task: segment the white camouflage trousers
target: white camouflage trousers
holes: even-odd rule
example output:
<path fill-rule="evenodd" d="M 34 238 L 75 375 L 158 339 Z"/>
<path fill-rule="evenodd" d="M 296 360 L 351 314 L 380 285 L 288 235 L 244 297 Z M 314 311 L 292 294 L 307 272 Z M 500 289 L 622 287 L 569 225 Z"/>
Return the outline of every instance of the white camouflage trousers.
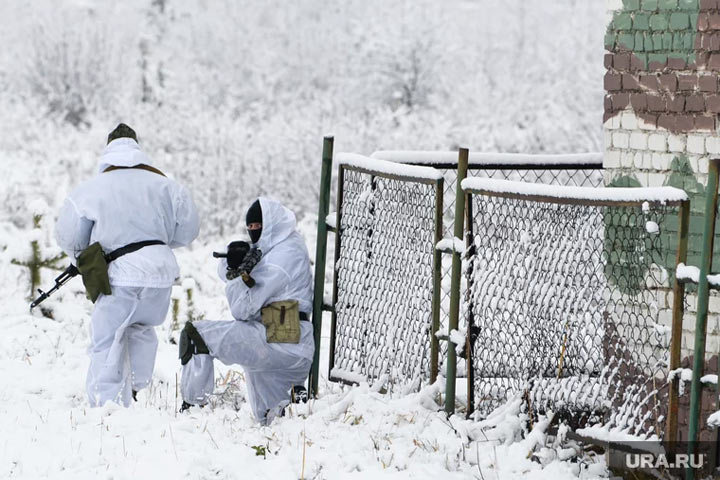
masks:
<path fill-rule="evenodd" d="M 89 349 L 90 363 L 86 385 L 90 406 L 101 406 L 109 400 L 125 406 L 131 404 L 131 390 L 138 391 L 149 384 L 153 373 L 158 342 L 154 327 L 163 323 L 166 317 L 170 301 L 171 288 L 125 287 L 112 286 L 112 295 L 102 295 L 97 299 L 91 320 L 90 335 L 91 343 Z"/>
<path fill-rule="evenodd" d="M 265 327 L 260 322 L 232 320 L 228 321 L 198 321 L 192 323 L 205 342 L 211 354 L 196 354 L 182 369 L 181 392 L 184 401 L 192 404 L 201 405 L 207 403 L 207 396 L 212 394 L 214 386 L 214 372 L 213 359 L 217 359 L 226 365 L 235 364 L 241 365 L 244 369 L 250 405 L 257 420 L 262 423 L 269 423 L 277 411 L 287 405 L 290 400 L 289 390 L 296 385 L 303 385 L 308 376 L 312 360 L 299 355 L 294 352 L 297 346 L 289 344 L 267 344 Z M 303 342 L 312 342 L 312 325 L 308 322 L 301 322 Z"/>

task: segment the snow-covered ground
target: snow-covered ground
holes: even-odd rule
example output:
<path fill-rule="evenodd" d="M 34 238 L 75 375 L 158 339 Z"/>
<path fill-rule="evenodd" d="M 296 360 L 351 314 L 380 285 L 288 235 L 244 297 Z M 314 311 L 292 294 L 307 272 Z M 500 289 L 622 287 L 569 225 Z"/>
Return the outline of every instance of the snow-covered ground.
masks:
<path fill-rule="evenodd" d="M 7 247 L 0 258 L 4 281 L 0 291 L 3 301 L 2 335 L 0 339 L 0 423 L 3 433 L 0 443 L 0 478 L 66 478 L 70 479 L 123 478 L 410 478 L 425 479 L 594 478 L 605 475 L 604 458 L 580 455 L 566 443 L 561 447 L 545 437 L 543 421 L 536 424 L 534 432 L 529 432 L 525 416 L 520 413 L 519 401 L 512 401 L 490 419 L 480 422 L 457 416 L 446 418 L 438 401 L 444 389 L 443 380 L 416 393 L 389 395 L 379 393 L 364 385 L 352 388 L 326 382 L 328 320 L 324 328 L 319 398 L 305 405 L 292 406 L 287 415 L 265 427 L 257 425 L 245 400 L 245 387 L 241 368 L 219 366 L 216 373 L 218 383 L 214 405 L 180 414 L 177 390 L 180 368 L 175 344 L 170 343 L 172 314 L 158 332 L 160 343 L 153 386 L 139 394 L 138 402 L 127 409 L 110 404 L 98 409 L 89 409 L 83 389 L 87 365 L 88 325 L 92 305 L 83 297 L 81 281 L 75 279 L 45 303 L 53 310 L 53 319 L 28 312 L 26 270 L 9 262 L 21 250 Z M 229 318 L 221 281 L 215 278 L 215 264 L 210 251 L 222 248 L 224 240 L 178 252 L 186 287 L 193 284 L 194 315 L 210 319 Z M 188 311 L 185 293 L 179 286 L 179 320 L 183 322 Z M 9 235 L 19 243 L 28 238 L 15 230 Z M 45 271 L 43 286 L 50 285 L 54 272 Z M 41 244 L 50 249 L 48 236 L 37 233 Z M 311 227 L 302 227 L 311 239 Z"/>

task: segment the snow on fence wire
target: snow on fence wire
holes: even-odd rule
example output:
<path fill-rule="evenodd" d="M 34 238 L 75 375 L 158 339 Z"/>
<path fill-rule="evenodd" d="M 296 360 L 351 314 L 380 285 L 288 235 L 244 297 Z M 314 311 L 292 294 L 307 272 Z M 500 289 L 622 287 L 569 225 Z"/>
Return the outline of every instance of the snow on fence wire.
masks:
<path fill-rule="evenodd" d="M 534 413 L 552 411 L 576 428 L 596 423 L 634 435 L 663 437 L 668 409 L 671 326 L 659 313 L 664 307 L 670 287 L 669 274 L 661 267 L 677 232 L 678 215 L 687 197 L 683 191 L 667 187 L 647 189 L 563 187 L 474 178 L 461 182 L 466 195 L 465 311 L 470 347 L 465 352 L 469 366 L 469 403 L 482 417 L 518 393 L 523 396 Z"/>
<path fill-rule="evenodd" d="M 338 154 L 338 198 L 332 320 L 330 340 L 330 379 L 335 381 L 380 383 L 389 390 L 401 386 L 416 388 L 423 382 L 434 381 L 437 374 L 438 343 L 435 334 L 438 324 L 440 279 L 439 256 L 434 247 L 441 237 L 443 179 L 441 173 L 431 168 L 402 165 L 352 154 Z"/>
<path fill-rule="evenodd" d="M 470 152 L 468 164 L 468 178 L 493 178 L 551 185 L 594 187 L 603 186 L 602 153 L 558 154 L 517 154 Z M 406 165 L 423 166 L 435 168 L 442 173 L 444 180 L 443 205 L 443 237 L 452 237 L 455 211 L 458 159 L 458 152 L 422 151 L 376 151 L 371 157 Z M 441 331 L 448 327 L 444 322 L 449 317 L 451 264 L 450 258 L 442 258 Z M 447 344 L 442 342 L 440 355 L 441 369 L 446 356 Z M 458 367 L 459 374 L 464 375 L 467 368 L 461 363 Z"/>

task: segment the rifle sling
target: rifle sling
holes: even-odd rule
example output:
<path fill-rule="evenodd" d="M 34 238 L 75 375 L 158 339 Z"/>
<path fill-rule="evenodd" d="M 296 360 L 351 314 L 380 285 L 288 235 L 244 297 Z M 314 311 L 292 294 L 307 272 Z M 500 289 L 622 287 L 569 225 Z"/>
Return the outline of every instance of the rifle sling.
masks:
<path fill-rule="evenodd" d="M 161 245 L 166 244 L 160 240 L 148 240 L 146 241 L 135 242 L 124 246 L 105 255 L 106 262 L 109 263 L 124 255 L 134 252 L 143 248 L 147 246 L 154 245 Z"/>
<path fill-rule="evenodd" d="M 144 164 L 139 164 L 134 166 L 110 166 L 103 170 L 103 173 L 115 170 L 126 169 L 140 169 L 155 173 L 165 177 L 164 173 L 157 169 L 151 166 Z"/>

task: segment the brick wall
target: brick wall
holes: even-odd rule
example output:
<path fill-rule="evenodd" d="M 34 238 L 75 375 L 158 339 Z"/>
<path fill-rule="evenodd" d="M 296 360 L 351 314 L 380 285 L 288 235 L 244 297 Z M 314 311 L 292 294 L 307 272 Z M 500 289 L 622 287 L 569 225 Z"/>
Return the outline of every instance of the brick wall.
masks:
<path fill-rule="evenodd" d="M 718 133 L 720 106 L 720 0 L 608 0 L 609 22 L 605 38 L 605 97 L 604 114 L 605 136 L 605 183 L 609 186 L 643 185 L 652 187 L 666 185 L 678 187 L 688 192 L 691 200 L 690 234 L 688 264 L 699 265 L 704 214 L 704 200 L 709 158 L 720 158 L 720 137 Z M 720 297 L 714 293 L 711 298 L 706 349 L 706 373 L 717 373 L 717 355 L 720 348 Z M 689 367 L 693 350 L 696 298 L 692 293 L 687 298 L 688 307 L 683 323 L 683 366 Z M 672 294 L 667 291 L 659 305 L 661 323 L 669 325 L 671 318 Z M 718 409 L 716 394 L 708 390 L 703 396 L 703 422 L 709 413 Z M 677 223 L 670 222 L 663 233 L 671 250 L 677 246 Z M 670 250 L 664 257 L 662 266 L 673 277 L 674 253 Z M 720 269 L 720 225 L 718 225 L 714 260 L 715 270 Z M 688 417 L 684 407 L 680 415 L 681 422 Z M 705 429 L 703 436 L 715 434 Z M 687 397 L 680 400 L 687 404 Z"/>

